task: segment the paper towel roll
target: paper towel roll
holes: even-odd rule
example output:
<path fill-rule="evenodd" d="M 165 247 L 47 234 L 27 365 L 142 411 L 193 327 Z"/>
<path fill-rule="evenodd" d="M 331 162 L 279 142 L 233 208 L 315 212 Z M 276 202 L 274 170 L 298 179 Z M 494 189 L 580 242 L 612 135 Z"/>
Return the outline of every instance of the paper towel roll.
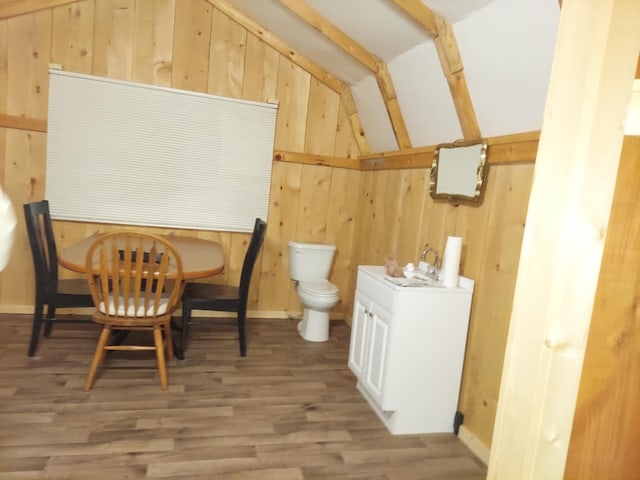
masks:
<path fill-rule="evenodd" d="M 440 279 L 445 287 L 456 287 L 458 284 L 462 241 L 462 237 L 457 237 L 449 236 L 447 240 L 440 273 Z"/>

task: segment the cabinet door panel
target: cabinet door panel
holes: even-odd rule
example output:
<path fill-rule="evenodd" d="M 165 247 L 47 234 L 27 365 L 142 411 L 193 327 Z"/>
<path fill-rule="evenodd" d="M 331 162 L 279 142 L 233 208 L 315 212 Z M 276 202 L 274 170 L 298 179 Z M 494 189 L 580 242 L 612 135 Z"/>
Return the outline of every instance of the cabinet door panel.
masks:
<path fill-rule="evenodd" d="M 370 301 L 362 295 L 357 294 L 355 300 L 354 311 L 352 319 L 349 358 L 349 366 L 358 379 L 364 379 L 363 375 L 368 343 L 367 338 L 369 319 L 369 307 Z"/>
<path fill-rule="evenodd" d="M 370 337 L 368 343 L 370 347 L 365 372 L 365 384 L 367 389 L 381 407 L 386 410 L 394 409 L 392 405 L 384 405 L 383 402 L 384 382 L 385 382 L 388 351 L 388 342 L 390 330 L 391 314 L 380 308 L 374 304 L 369 315 L 370 327 Z"/>

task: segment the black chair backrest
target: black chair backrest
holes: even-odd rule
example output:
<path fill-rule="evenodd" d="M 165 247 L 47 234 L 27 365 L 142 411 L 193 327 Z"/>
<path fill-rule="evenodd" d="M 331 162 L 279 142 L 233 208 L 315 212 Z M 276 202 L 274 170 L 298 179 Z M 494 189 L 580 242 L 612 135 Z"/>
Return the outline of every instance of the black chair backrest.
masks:
<path fill-rule="evenodd" d="M 58 269 L 57 252 L 54 234 L 49 209 L 49 202 L 46 200 L 37 202 L 24 204 L 24 211 L 27 231 L 34 264 L 36 283 L 36 288 L 39 292 L 43 292 L 49 289 L 55 290 L 57 286 L 58 276 Z"/>
<path fill-rule="evenodd" d="M 256 218 L 252 235 L 244 261 L 241 276 L 239 288 L 241 299 L 246 300 L 248 296 L 250 282 L 254 266 L 264 239 L 266 228 L 266 223 L 259 218 Z"/>

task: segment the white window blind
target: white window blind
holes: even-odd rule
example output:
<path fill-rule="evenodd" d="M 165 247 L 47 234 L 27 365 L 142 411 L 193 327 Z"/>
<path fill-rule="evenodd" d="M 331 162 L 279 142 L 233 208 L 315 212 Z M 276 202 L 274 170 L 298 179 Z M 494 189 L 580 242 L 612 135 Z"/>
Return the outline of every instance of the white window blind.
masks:
<path fill-rule="evenodd" d="M 245 101 L 192 92 L 102 78 L 50 69 L 46 183 L 46 194 L 54 219 L 194 229 L 250 232 L 257 217 L 267 221 L 277 105 Z"/>

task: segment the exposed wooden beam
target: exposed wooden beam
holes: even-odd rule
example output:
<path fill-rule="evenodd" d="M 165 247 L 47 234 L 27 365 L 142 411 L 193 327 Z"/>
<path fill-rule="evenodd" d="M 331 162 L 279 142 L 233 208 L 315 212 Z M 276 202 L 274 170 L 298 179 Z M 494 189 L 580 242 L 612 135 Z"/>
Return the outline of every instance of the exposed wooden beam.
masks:
<path fill-rule="evenodd" d="M 41 10 L 77 2 L 79 0 L 15 0 L 0 4 L 0 19 L 4 19 L 30 13 Z"/>
<path fill-rule="evenodd" d="M 394 152 L 386 152 L 378 155 L 372 154 L 364 156 L 360 158 L 360 170 L 381 170 L 415 168 L 429 168 L 432 166 L 435 149 L 435 145 L 431 147 L 424 147 Z M 517 163 L 534 162 L 537 150 L 538 140 L 530 140 L 512 144 L 502 144 L 488 145 L 486 163 L 489 165 L 495 165 L 513 163 Z"/>
<path fill-rule="evenodd" d="M 432 38 L 436 38 L 439 34 L 439 33 L 433 11 L 424 5 L 422 2 L 413 0 L 392 0 L 394 4 L 395 4 L 416 23 L 428 33 Z"/>
<path fill-rule="evenodd" d="M 386 64 L 380 62 L 379 68 L 376 74 L 376 79 L 382 93 L 384 102 L 395 136 L 396 141 L 400 149 L 411 148 L 411 142 L 408 131 L 398 101 L 394 86 Z"/>
<path fill-rule="evenodd" d="M 435 146 L 421 147 L 396 151 L 385 152 L 378 154 L 372 154 L 360 157 L 359 161 L 360 165 L 359 170 L 389 170 L 402 169 L 425 168 L 431 168 L 434 156 Z"/>
<path fill-rule="evenodd" d="M 372 72 L 376 77 L 397 142 L 400 148 L 411 148 L 410 138 L 397 99 L 392 80 L 385 63 L 362 46 L 356 41 L 327 20 L 303 0 L 280 0 L 280 2 L 315 29 Z"/>
<path fill-rule="evenodd" d="M 431 168 L 435 150 L 437 145 L 363 155 L 357 159 L 333 157 L 277 150 L 274 154 L 274 161 L 319 165 L 362 170 L 380 170 L 426 168 Z M 539 135 L 538 131 L 495 137 L 487 139 L 487 164 L 494 165 L 521 162 L 534 162 L 536 157 Z"/>
<path fill-rule="evenodd" d="M 343 158 L 295 152 L 276 150 L 273 157 L 274 161 L 326 166 L 351 169 L 359 169 L 359 163 L 356 159 L 350 158 Z"/>
<path fill-rule="evenodd" d="M 326 20 L 321 14 L 311 7 L 303 0 L 280 0 L 280 2 L 299 17 L 305 21 L 317 31 L 329 39 L 362 64 L 371 71 L 375 73 L 378 67 L 379 59 L 358 43 L 334 25 Z"/>
<path fill-rule="evenodd" d="M 225 0 L 207 0 L 210 4 L 233 20 L 297 65 L 338 93 L 342 92 L 343 82 L 326 70 L 307 58 L 277 36 L 237 9 Z"/>
<path fill-rule="evenodd" d="M 47 133 L 47 120 L 37 119 L 5 114 L 0 114 L 0 127 L 5 128 L 33 131 L 42 132 Z"/>
<path fill-rule="evenodd" d="M 341 100 L 343 105 L 349 113 L 348 117 L 351 123 L 355 138 L 361 153 L 367 153 L 369 149 L 363 129 L 357 111 L 354 106 L 353 99 L 349 93 L 348 99 L 343 93 L 350 90 L 346 84 L 326 70 L 307 58 L 277 36 L 237 9 L 226 0 L 207 0 L 210 4 L 240 25 L 301 68 L 341 95 Z"/>
<path fill-rule="evenodd" d="M 440 14 L 433 13 L 438 30 L 438 36 L 434 39 L 443 71 L 447 75 L 452 75 L 463 71 L 463 65 L 459 52 L 456 39 L 451 24 L 444 19 Z"/>
<path fill-rule="evenodd" d="M 435 13 L 419 0 L 390 0 L 395 4 L 416 24 L 427 31 L 433 38 L 443 71 L 448 83 L 463 135 L 464 140 L 474 140 L 482 137 L 466 82 L 463 70 L 463 64 L 452 27 L 444 18 Z"/>
<path fill-rule="evenodd" d="M 469 140 L 479 139 L 482 136 L 464 74 L 463 68 L 463 64 L 451 24 L 439 15 L 434 13 L 439 34 L 434 41 L 441 65 L 449 86 L 464 139 Z"/>
<path fill-rule="evenodd" d="M 637 451 L 637 431 L 630 433 L 609 429 L 599 439 L 593 436 L 586 440 L 597 457 L 584 460 L 593 467 L 579 473 L 565 470 L 567 452 L 571 439 L 576 402 L 598 283 L 604 263 L 603 250 L 609 234 L 612 200 L 618 175 L 624 123 L 640 45 L 640 3 L 636 0 L 565 1 L 561 10 L 542 126 L 542 132 L 523 236 L 491 448 L 487 479 L 623 478 L 611 469 L 599 471 L 593 468 L 628 452 Z M 630 318 L 619 330 L 610 324 L 605 333 L 606 350 L 632 370 L 622 377 L 605 376 L 598 380 L 598 396 L 590 399 L 596 405 L 613 392 L 604 385 L 637 383 L 637 356 L 629 355 L 629 345 L 638 352 L 637 285 L 629 294 L 617 292 L 610 297 L 605 316 L 617 314 L 616 307 L 629 300 L 625 306 Z M 617 405 L 611 413 L 619 423 L 636 399 L 635 391 L 618 389 L 611 405 Z M 588 429 L 593 432 L 605 418 L 594 415 L 588 418 Z M 608 440 L 608 435 L 625 435 L 629 448 Z M 603 357 L 594 361 L 597 369 L 611 369 Z M 629 224 L 626 232 L 637 231 L 637 225 Z M 616 258 L 624 258 L 624 252 L 616 253 Z M 618 466 L 632 465 L 621 461 Z M 627 476 L 630 470 L 618 473 Z M 577 452 L 581 457 L 589 452 Z"/>
<path fill-rule="evenodd" d="M 343 107 L 351 125 L 356 143 L 358 145 L 360 154 L 366 154 L 370 153 L 369 147 L 364 130 L 361 124 L 359 115 L 349 85 L 343 84 L 343 89 L 341 98 Z"/>
<path fill-rule="evenodd" d="M 536 157 L 539 135 L 538 131 L 487 138 L 487 164 L 492 165 L 521 162 L 534 162 Z M 359 156 L 360 170 L 373 170 L 407 168 L 431 168 L 433 157 L 437 145 L 402 150 L 377 153 Z"/>

